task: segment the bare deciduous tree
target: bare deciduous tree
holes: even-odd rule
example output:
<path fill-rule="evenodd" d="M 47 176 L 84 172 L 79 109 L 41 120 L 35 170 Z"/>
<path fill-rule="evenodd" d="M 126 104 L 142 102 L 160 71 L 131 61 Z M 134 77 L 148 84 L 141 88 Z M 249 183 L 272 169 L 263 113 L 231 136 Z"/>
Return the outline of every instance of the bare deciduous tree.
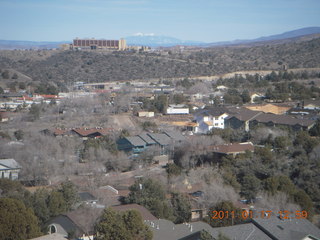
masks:
<path fill-rule="evenodd" d="M 255 203 L 255 207 L 267 209 L 271 211 L 276 212 L 283 210 L 295 212 L 294 211 L 302 210 L 298 207 L 300 206 L 291 202 L 289 197 L 286 193 L 282 192 L 279 192 L 274 195 L 271 195 L 267 193 L 263 192 L 257 195 L 259 196 L 259 200 Z"/>

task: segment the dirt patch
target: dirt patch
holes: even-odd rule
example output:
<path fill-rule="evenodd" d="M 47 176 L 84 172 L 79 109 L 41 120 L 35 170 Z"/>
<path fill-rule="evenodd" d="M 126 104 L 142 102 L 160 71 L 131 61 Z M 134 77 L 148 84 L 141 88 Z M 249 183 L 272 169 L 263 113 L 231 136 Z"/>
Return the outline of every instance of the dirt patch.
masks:
<path fill-rule="evenodd" d="M 136 125 L 132 120 L 130 115 L 128 114 L 120 114 L 118 115 L 110 116 L 110 122 L 109 120 L 110 126 L 117 130 L 125 129 L 129 129 L 137 127 L 136 126 Z"/>

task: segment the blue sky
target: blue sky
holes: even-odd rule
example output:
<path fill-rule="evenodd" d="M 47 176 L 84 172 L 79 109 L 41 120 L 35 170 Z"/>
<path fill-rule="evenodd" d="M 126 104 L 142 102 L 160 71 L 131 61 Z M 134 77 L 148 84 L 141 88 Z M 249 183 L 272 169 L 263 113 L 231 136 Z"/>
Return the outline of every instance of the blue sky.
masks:
<path fill-rule="evenodd" d="M 163 35 L 174 37 L 184 40 L 193 40 L 211 42 L 240 39 L 249 39 L 281 33 L 300 28 L 312 26 L 320 26 L 320 0 L 0 0 L 0 39 L 9 40 L 54 41 L 70 41 L 76 37 L 90 37 L 110 39 L 115 39 L 133 35 L 137 33 Z"/>

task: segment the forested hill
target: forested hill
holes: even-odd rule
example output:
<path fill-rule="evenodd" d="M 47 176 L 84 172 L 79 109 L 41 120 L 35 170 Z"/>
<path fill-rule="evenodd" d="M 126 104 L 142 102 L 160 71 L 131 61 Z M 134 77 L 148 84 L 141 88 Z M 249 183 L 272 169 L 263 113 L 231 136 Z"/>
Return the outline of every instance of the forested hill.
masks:
<path fill-rule="evenodd" d="M 76 81 L 102 82 L 105 81 L 159 78 L 188 77 L 197 76 L 207 76 L 242 70 L 278 70 L 282 69 L 284 64 L 291 68 L 309 68 L 320 67 L 320 38 L 306 41 L 294 41 L 281 44 L 269 44 L 258 46 L 240 46 L 226 47 L 204 48 L 196 50 L 192 50 L 161 52 L 148 52 L 144 53 L 134 52 L 108 52 L 86 51 L 0 51 L 0 70 L 12 69 L 20 72 L 30 77 L 35 81 L 52 82 L 61 82 L 68 83 Z"/>

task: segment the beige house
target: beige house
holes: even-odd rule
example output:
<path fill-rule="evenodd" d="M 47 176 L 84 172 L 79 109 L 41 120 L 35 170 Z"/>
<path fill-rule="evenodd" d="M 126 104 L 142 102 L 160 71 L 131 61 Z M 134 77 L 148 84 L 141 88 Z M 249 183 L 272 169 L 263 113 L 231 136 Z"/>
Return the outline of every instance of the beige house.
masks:
<path fill-rule="evenodd" d="M 152 112 L 140 111 L 139 113 L 138 111 L 138 116 L 141 117 L 150 117 L 148 118 L 153 117 L 154 117 L 154 112 Z"/>
<path fill-rule="evenodd" d="M 246 108 L 253 111 L 260 111 L 266 113 L 271 113 L 279 115 L 283 114 L 289 110 L 293 106 L 287 106 L 272 104 L 258 104 L 260 105 L 255 105 L 245 106 L 245 108 Z"/>

